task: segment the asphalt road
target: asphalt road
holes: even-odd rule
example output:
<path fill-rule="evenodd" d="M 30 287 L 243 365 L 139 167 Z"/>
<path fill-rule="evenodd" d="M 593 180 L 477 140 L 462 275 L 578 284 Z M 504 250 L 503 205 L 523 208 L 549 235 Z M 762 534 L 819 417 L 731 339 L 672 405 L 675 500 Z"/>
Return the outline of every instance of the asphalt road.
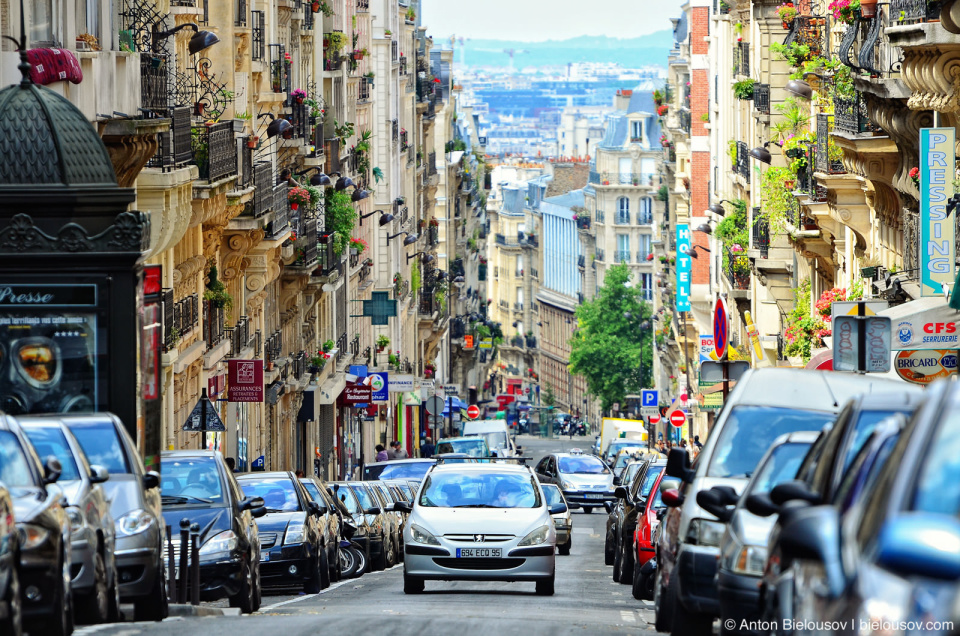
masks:
<path fill-rule="evenodd" d="M 356 632 L 421 635 L 442 634 L 526 635 L 652 633 L 652 604 L 634 600 L 629 587 L 612 582 L 610 567 L 603 566 L 603 537 L 606 516 L 600 509 L 589 515 L 575 511 L 572 554 L 557 557 L 556 594 L 552 597 L 535 596 L 533 583 L 427 582 L 424 595 L 408 596 L 402 592 L 402 566 L 336 584 L 317 595 L 264 595 L 262 611 L 252 616 L 229 616 L 198 618 L 172 618 L 160 623 L 129 623 L 78 628 L 76 634 L 111 636 L 181 636 L 203 632 L 204 636 L 314 636 L 322 631 L 343 634 Z M 586 450 L 593 439 L 584 436 L 570 440 L 544 440 L 523 436 L 518 441 L 535 463 L 545 452 L 579 447 Z"/>

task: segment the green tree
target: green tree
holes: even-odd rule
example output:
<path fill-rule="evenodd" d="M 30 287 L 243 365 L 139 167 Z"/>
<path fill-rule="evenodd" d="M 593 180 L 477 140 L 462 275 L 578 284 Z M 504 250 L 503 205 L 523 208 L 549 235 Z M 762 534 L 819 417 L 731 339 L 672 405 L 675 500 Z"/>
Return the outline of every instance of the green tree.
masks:
<path fill-rule="evenodd" d="M 556 401 L 554 392 L 553 387 L 551 383 L 546 383 L 546 385 L 543 396 L 542 400 L 545 405 L 551 407 L 555 406 Z"/>
<path fill-rule="evenodd" d="M 605 281 L 596 298 L 579 306 L 576 311 L 578 326 L 571 341 L 570 371 L 586 379 L 589 393 L 601 400 L 602 410 L 609 410 L 614 403 L 623 403 L 628 394 L 639 394 L 640 389 L 652 386 L 652 335 L 654 327 L 651 321 L 652 309 L 642 298 L 642 291 L 634 283 L 628 286 L 630 273 L 627 264 L 619 264 L 607 270 Z M 642 352 L 642 379 L 640 376 Z"/>

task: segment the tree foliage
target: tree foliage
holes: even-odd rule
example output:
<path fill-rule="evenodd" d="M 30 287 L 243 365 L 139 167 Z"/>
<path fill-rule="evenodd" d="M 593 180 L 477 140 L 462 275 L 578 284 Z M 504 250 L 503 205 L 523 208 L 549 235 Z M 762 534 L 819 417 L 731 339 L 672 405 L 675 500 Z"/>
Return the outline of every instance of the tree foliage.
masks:
<path fill-rule="evenodd" d="M 578 328 L 571 340 L 570 372 L 585 377 L 590 394 L 600 399 L 604 411 L 610 409 L 615 402 L 623 403 L 628 394 L 639 394 L 640 389 L 652 386 L 652 344 L 653 323 L 641 330 L 640 324 L 651 320 L 652 311 L 650 305 L 642 299 L 641 291 L 634 283 L 628 287 L 630 272 L 627 265 L 619 264 L 607 270 L 604 283 L 596 298 L 579 306 L 576 311 Z M 643 377 L 640 379 L 641 353 Z"/>
<path fill-rule="evenodd" d="M 555 406 L 556 402 L 555 394 L 551 383 L 547 382 L 546 386 L 542 400 L 545 405 L 549 407 Z"/>

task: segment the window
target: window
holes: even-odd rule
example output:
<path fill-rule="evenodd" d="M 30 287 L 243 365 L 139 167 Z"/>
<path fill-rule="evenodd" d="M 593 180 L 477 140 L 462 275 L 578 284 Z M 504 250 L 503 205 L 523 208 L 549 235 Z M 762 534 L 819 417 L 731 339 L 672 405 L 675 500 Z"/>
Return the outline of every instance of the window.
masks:
<path fill-rule="evenodd" d="M 626 197 L 620 197 L 617 201 L 617 224 L 629 224 L 630 220 L 629 216 L 630 212 L 629 207 L 629 199 Z"/>
<path fill-rule="evenodd" d="M 57 43 L 54 28 L 55 23 L 54 0 L 30 0 L 29 5 L 29 10 L 28 44 L 33 47 L 54 47 Z"/>
<path fill-rule="evenodd" d="M 648 197 L 645 197 L 640 200 L 640 209 L 638 213 L 638 224 L 643 225 L 651 225 L 653 221 L 652 216 L 652 199 Z"/>
<path fill-rule="evenodd" d="M 634 176 L 632 173 L 632 159 L 628 157 L 623 157 L 619 159 L 619 182 L 622 184 L 629 184 L 634 183 Z"/>
<path fill-rule="evenodd" d="M 631 142 L 637 142 L 642 141 L 643 137 L 643 122 L 638 120 L 631 122 Z"/>
<path fill-rule="evenodd" d="M 639 236 L 638 259 L 641 263 L 647 261 L 652 252 L 651 247 L 651 242 L 652 236 L 648 234 L 642 234 Z"/>
<path fill-rule="evenodd" d="M 617 244 L 617 251 L 614 260 L 615 263 L 630 262 L 630 238 L 628 234 L 616 234 Z"/>
<path fill-rule="evenodd" d="M 649 273 L 640 273 L 640 279 L 643 300 L 652 301 L 653 297 L 653 275 Z"/>
<path fill-rule="evenodd" d="M 516 272 L 517 276 L 521 276 L 524 268 L 523 263 L 523 256 L 517 256 L 516 265 Z"/>
<path fill-rule="evenodd" d="M 517 288 L 516 293 L 516 300 L 517 306 L 518 308 L 522 308 L 523 304 L 523 289 L 521 288 Z"/>

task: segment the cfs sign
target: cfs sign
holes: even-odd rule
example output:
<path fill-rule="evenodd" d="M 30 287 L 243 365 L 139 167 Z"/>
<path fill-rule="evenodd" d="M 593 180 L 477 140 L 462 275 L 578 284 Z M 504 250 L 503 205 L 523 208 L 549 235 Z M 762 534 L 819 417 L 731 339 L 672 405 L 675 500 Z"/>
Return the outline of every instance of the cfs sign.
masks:
<path fill-rule="evenodd" d="M 923 326 L 923 331 L 928 334 L 951 334 L 956 333 L 956 323 L 928 323 Z"/>

